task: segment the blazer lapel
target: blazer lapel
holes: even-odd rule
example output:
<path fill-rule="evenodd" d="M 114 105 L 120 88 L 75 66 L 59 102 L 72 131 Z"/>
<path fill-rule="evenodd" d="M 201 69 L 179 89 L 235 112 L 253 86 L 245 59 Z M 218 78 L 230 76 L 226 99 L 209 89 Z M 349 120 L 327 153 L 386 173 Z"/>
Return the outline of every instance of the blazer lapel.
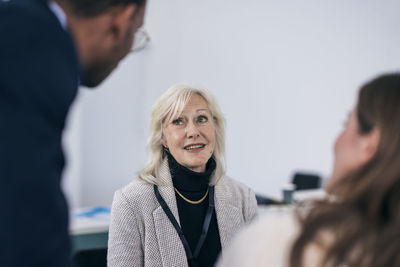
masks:
<path fill-rule="evenodd" d="M 231 204 L 232 200 L 232 193 L 228 191 L 225 185 L 224 177 L 221 177 L 217 184 L 215 186 L 215 207 L 218 225 L 219 232 L 221 240 L 221 245 L 223 250 L 228 244 L 231 240 L 231 238 L 239 229 L 243 224 L 243 216 L 239 208 Z"/>
<path fill-rule="evenodd" d="M 153 216 L 157 239 L 162 260 L 163 266 L 187 266 L 186 253 L 182 243 L 177 232 L 163 210 L 161 206 L 153 211 Z M 159 178 L 162 183 L 159 187 L 159 191 L 178 223 L 180 225 L 178 210 L 170 172 L 168 167 L 168 163 L 165 159 L 159 171 Z"/>

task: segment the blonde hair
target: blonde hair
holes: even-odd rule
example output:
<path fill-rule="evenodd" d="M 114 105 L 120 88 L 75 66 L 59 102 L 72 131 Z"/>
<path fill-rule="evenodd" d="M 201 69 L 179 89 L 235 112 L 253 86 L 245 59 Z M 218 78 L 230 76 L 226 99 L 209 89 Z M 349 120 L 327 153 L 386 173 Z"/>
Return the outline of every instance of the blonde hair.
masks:
<path fill-rule="evenodd" d="M 212 156 L 216 162 L 216 168 L 211 179 L 211 183 L 215 184 L 221 176 L 225 175 L 225 119 L 213 95 L 206 89 L 195 88 L 187 85 L 177 84 L 169 88 L 158 100 L 153 107 L 151 115 L 151 132 L 148 141 L 147 149 L 149 154 L 147 163 L 143 170 L 139 171 L 139 179 L 146 183 L 157 184 L 161 183 L 157 178 L 160 167 L 165 157 L 164 149 L 162 143 L 163 129 L 163 123 L 175 117 L 180 115 L 191 97 L 196 94 L 200 96 L 206 101 L 215 126 L 215 147 Z"/>

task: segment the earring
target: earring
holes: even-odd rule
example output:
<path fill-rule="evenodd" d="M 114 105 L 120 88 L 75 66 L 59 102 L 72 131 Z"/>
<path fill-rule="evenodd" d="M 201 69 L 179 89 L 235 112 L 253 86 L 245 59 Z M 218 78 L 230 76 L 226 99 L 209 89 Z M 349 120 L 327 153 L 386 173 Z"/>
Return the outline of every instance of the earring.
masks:
<path fill-rule="evenodd" d="M 167 154 L 168 152 L 169 154 L 169 149 L 163 145 L 162 155 L 163 159 Z"/>

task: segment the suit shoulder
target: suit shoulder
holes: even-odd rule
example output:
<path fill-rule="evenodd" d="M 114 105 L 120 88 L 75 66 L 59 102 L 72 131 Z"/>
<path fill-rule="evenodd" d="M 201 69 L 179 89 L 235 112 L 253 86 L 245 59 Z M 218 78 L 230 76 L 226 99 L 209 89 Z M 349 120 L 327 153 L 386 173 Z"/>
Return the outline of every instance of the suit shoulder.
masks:
<path fill-rule="evenodd" d="M 28 29 L 34 26 L 37 27 L 52 27 L 52 22 L 56 22 L 56 18 L 47 5 L 47 1 L 9 1 L 1 4 L 0 7 L 0 13 L 2 16 L 1 18 L 7 21 L 9 26 L 10 22 L 13 27 L 18 26 L 24 26 L 28 28 Z M 40 33 L 44 29 L 41 29 Z"/>
<path fill-rule="evenodd" d="M 154 197 L 154 193 L 153 184 L 145 183 L 136 179 L 130 183 L 115 192 L 114 201 L 119 202 L 123 201 L 129 203 L 130 206 L 136 206 L 136 207 L 140 206 L 144 203 L 151 203 Z"/>
<path fill-rule="evenodd" d="M 117 192 L 119 192 L 125 196 L 130 198 L 133 197 L 140 197 L 151 192 L 153 192 L 153 185 L 148 183 L 143 182 L 137 179 L 136 179 L 131 182 L 118 190 Z"/>
<path fill-rule="evenodd" d="M 253 190 L 243 183 L 231 177 L 224 175 L 226 176 L 221 177 L 220 181 L 217 183 L 221 183 L 222 186 L 225 186 L 230 188 L 236 191 L 236 190 L 244 193 L 246 192 L 247 194 L 250 190 L 251 191 Z"/>
<path fill-rule="evenodd" d="M 237 206 L 241 206 L 242 205 L 246 206 L 254 200 L 254 203 L 256 203 L 254 191 L 249 187 L 243 183 L 236 180 L 228 176 L 224 176 L 217 182 L 216 187 L 219 192 L 223 192 L 222 194 L 233 204 Z"/>

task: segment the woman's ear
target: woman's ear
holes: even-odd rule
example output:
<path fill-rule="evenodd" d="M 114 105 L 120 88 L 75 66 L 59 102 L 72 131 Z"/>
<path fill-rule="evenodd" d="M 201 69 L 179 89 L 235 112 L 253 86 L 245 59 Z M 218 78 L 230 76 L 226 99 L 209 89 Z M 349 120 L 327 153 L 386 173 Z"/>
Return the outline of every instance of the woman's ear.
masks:
<path fill-rule="evenodd" d="M 378 149 L 380 138 L 380 134 L 379 130 L 375 128 L 376 129 L 371 130 L 371 132 L 362 137 L 366 138 L 363 140 L 364 144 L 364 158 L 366 162 L 372 159 L 373 157 L 376 153 Z"/>
<path fill-rule="evenodd" d="M 168 149 L 168 145 L 164 135 L 162 135 L 162 137 L 161 142 L 164 147 L 164 148 Z"/>

